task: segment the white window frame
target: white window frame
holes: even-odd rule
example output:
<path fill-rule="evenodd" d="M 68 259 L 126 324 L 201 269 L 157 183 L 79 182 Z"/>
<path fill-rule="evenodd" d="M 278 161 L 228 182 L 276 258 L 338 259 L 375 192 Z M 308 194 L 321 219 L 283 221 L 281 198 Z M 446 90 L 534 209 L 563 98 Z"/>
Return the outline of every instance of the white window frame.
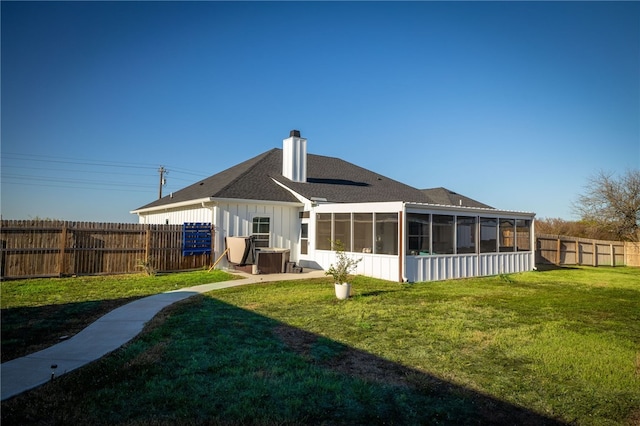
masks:
<path fill-rule="evenodd" d="M 250 235 L 255 237 L 256 236 L 262 236 L 267 235 L 267 245 L 265 246 L 260 245 L 256 244 L 256 247 L 271 247 L 272 237 L 272 233 L 273 219 L 270 214 L 257 213 L 253 213 L 250 218 L 251 219 L 250 224 Z M 268 223 L 269 229 L 268 233 L 258 233 L 254 232 L 254 220 L 257 218 L 264 218 L 268 219 Z M 258 238 L 253 241 L 265 241 L 265 238 Z"/>

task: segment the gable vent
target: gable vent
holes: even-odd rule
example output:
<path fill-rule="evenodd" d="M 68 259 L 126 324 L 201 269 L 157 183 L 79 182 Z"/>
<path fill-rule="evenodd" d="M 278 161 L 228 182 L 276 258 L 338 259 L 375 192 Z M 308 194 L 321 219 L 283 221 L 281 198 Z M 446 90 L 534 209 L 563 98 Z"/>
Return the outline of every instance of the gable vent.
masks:
<path fill-rule="evenodd" d="M 300 130 L 291 130 L 289 138 L 283 140 L 283 166 L 282 173 L 284 177 L 295 182 L 306 182 L 307 178 L 307 139 L 300 137 Z"/>

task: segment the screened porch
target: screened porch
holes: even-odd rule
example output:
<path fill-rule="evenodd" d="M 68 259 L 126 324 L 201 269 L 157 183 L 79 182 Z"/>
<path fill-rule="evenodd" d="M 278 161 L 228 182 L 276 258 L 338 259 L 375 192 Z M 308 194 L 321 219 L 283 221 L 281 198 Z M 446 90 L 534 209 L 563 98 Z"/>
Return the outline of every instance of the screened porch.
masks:
<path fill-rule="evenodd" d="M 519 272 L 533 269 L 533 213 L 499 211 L 492 209 L 462 208 L 397 203 L 368 204 L 369 211 L 363 211 L 363 204 L 345 205 L 325 205 L 315 214 L 315 259 L 324 269 L 333 262 L 332 242 L 341 241 L 346 252 L 363 259 L 355 273 L 391 280 L 415 282 Z"/>

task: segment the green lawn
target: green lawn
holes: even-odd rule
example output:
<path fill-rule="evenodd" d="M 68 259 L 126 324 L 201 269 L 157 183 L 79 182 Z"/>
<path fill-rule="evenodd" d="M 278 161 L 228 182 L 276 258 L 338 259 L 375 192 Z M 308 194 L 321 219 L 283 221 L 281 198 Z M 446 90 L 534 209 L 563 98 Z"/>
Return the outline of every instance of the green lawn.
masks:
<path fill-rule="evenodd" d="M 129 345 L 103 359 L 40 388 L 2 403 L 2 424 L 100 424 L 248 423 L 257 424 L 544 424 L 614 425 L 637 424 L 640 420 L 640 270 L 629 268 L 593 268 L 579 267 L 446 282 L 399 284 L 361 277 L 354 279 L 355 297 L 345 301 L 336 301 L 329 279 L 262 284 L 230 288 L 195 297 L 166 309 Z"/>
<path fill-rule="evenodd" d="M 32 353 L 56 343 L 64 336 L 72 336 L 108 312 L 126 303 L 145 296 L 196 285 L 229 280 L 237 277 L 224 272 L 200 270 L 188 272 L 150 276 L 139 274 L 134 274 L 107 276 L 94 276 L 6 281 L 0 284 L 1 295 L 0 300 L 1 312 L 2 362 Z"/>

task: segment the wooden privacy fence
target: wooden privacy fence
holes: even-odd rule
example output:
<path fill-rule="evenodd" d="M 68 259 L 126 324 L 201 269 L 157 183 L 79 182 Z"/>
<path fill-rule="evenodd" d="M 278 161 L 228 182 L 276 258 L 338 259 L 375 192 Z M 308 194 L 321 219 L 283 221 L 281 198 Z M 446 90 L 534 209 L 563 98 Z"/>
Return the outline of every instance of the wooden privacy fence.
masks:
<path fill-rule="evenodd" d="M 640 242 L 625 242 L 625 266 L 631 266 L 640 267 Z"/>
<path fill-rule="evenodd" d="M 640 266 L 640 255 L 636 255 L 635 259 L 627 254 L 627 247 L 631 248 L 633 243 L 628 243 L 617 241 L 609 241 L 543 234 L 536 234 L 536 264 L 606 266 L 619 266 L 623 265 L 632 266 Z"/>
<path fill-rule="evenodd" d="M 206 253 L 191 255 L 183 255 L 183 225 L 158 225 L 76 222 L 2 220 L 0 231 L 1 256 L 0 261 L 0 278 L 19 278 L 128 273 L 141 271 L 140 265 L 147 260 L 156 271 L 174 271 L 199 268 L 209 265 L 211 261 L 211 255 Z"/>

